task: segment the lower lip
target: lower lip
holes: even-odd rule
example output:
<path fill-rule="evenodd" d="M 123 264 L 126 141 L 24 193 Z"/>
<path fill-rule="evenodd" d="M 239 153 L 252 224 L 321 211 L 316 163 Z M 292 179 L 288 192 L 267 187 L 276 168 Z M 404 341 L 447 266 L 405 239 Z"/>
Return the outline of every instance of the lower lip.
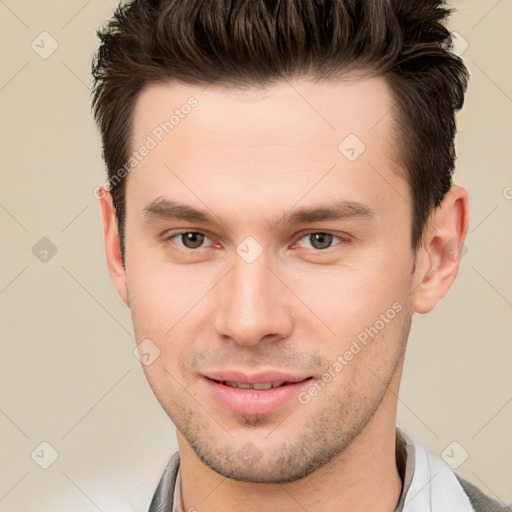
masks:
<path fill-rule="evenodd" d="M 301 390 L 309 385 L 313 378 L 298 382 L 264 390 L 242 389 L 230 387 L 208 378 L 203 378 L 213 398 L 225 408 L 239 414 L 251 416 L 264 415 L 273 412 L 284 405 L 291 400 L 297 397 Z"/>

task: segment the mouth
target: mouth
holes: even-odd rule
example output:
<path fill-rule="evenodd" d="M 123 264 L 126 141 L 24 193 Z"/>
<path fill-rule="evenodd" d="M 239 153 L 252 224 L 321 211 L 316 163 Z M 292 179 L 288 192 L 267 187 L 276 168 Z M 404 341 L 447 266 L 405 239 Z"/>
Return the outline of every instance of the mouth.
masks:
<path fill-rule="evenodd" d="M 284 381 L 279 381 L 259 382 L 251 383 L 232 381 L 222 381 L 211 379 L 218 383 L 232 388 L 243 389 L 266 390 L 270 389 L 284 386 L 297 383 L 296 382 Z M 313 377 L 308 378 L 303 380 L 308 380 Z"/>
<path fill-rule="evenodd" d="M 278 411 L 286 405 L 293 404 L 299 405 L 297 398 L 298 394 L 305 388 L 310 385 L 314 378 L 310 376 L 306 377 L 282 376 L 257 376 L 247 376 L 239 374 L 238 376 L 231 375 L 227 378 L 219 378 L 227 375 L 215 375 L 205 376 L 202 380 L 206 385 L 207 392 L 214 401 L 223 408 L 235 413 L 247 416 L 259 416 Z"/>

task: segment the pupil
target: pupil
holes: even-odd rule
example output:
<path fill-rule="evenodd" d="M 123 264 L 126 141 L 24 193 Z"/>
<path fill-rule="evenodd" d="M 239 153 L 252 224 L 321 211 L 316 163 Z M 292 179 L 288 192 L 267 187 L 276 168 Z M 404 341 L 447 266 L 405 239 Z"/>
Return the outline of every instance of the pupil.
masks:
<path fill-rule="evenodd" d="M 323 249 L 328 248 L 332 241 L 332 235 L 327 233 L 315 233 L 310 235 L 310 239 L 313 247 L 316 249 Z M 319 244 L 316 243 L 319 242 Z"/>
<path fill-rule="evenodd" d="M 204 235 L 202 235 L 199 233 L 185 233 L 182 235 L 184 244 L 187 248 L 195 248 L 200 247 L 204 239 Z"/>

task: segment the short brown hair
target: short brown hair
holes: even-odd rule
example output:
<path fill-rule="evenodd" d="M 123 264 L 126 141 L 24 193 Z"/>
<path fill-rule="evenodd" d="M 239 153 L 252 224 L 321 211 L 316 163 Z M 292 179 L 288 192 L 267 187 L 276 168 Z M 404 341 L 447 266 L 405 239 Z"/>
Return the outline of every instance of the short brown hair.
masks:
<path fill-rule="evenodd" d="M 468 80 L 468 72 L 461 59 L 450 52 L 450 33 L 444 23 L 451 12 L 440 0 L 136 0 L 119 5 L 110 22 L 98 33 L 101 43 L 93 62 L 93 111 L 102 136 L 103 154 L 110 181 L 129 159 L 134 103 L 142 88 L 151 83 L 174 81 L 195 85 L 215 84 L 236 87 L 264 87 L 295 75 L 317 80 L 340 77 L 348 71 L 370 69 L 373 74 L 384 76 L 388 80 L 396 106 L 394 115 L 399 133 L 397 157 L 402 168 L 406 170 L 412 197 L 412 247 L 418 249 L 430 212 L 440 204 L 451 185 L 455 158 L 454 139 L 456 131 L 455 111 L 462 108 Z M 111 186 L 120 235 L 121 251 L 124 262 L 125 178 Z"/>

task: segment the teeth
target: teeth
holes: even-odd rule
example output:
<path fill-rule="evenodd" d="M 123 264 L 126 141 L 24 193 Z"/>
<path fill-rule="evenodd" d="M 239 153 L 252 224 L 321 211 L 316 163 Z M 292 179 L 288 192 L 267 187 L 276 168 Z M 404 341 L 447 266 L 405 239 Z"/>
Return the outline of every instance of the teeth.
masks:
<path fill-rule="evenodd" d="M 264 390 L 269 389 L 273 387 L 276 387 L 270 382 L 266 383 L 255 383 L 252 385 L 253 389 L 260 390 Z"/>
<path fill-rule="evenodd" d="M 228 382 L 227 384 L 232 387 L 236 387 L 240 389 L 249 389 L 251 388 L 251 384 L 247 383 L 240 383 L 232 382 Z"/>
<path fill-rule="evenodd" d="M 277 381 L 262 383 L 241 383 L 233 381 L 222 381 L 222 384 L 226 385 L 230 387 L 241 389 L 246 389 L 265 390 L 273 388 L 278 387 L 285 383 L 285 381 Z"/>

